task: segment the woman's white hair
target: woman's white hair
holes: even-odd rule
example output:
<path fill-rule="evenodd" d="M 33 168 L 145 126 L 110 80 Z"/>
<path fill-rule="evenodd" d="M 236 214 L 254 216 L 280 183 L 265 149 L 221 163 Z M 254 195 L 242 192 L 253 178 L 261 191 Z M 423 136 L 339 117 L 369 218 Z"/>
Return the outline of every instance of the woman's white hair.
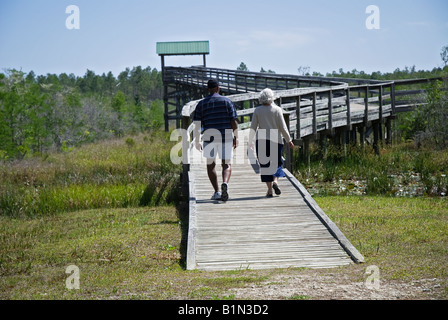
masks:
<path fill-rule="evenodd" d="M 263 90 L 262 90 L 259 97 L 259 103 L 263 105 L 271 104 L 273 103 L 275 98 L 274 93 L 271 89 L 267 88 Z"/>

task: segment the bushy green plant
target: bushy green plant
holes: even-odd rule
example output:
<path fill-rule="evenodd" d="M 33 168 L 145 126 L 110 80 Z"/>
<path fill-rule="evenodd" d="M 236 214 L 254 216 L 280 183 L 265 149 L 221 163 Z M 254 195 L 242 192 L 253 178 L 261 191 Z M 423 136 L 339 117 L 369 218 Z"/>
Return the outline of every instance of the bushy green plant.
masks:
<path fill-rule="evenodd" d="M 381 148 L 381 156 L 376 155 L 369 146 L 349 146 L 345 157 L 339 152 L 330 149 L 325 159 L 319 158 L 319 150 L 312 148 L 311 165 L 301 161 L 296 162 L 295 174 L 303 184 L 321 194 L 345 194 L 356 191 L 356 194 L 383 195 L 393 195 L 397 194 L 410 195 L 426 194 L 431 196 L 447 194 L 448 186 L 447 182 L 448 168 L 448 151 L 419 148 L 413 142 Z M 404 192 L 404 189 L 409 189 L 409 192 Z"/>
<path fill-rule="evenodd" d="M 61 154 L 51 154 L 45 159 L 36 158 L 13 162 L 0 162 L 0 215 L 15 216 L 42 216 L 84 209 L 134 207 L 144 205 L 164 205 L 178 201 L 179 168 L 172 163 L 169 155 L 171 143 L 168 139 L 167 133 L 157 131 L 150 134 L 151 140 L 142 135 L 129 138 L 116 139 L 83 146 Z M 133 141 L 133 148 L 129 147 L 129 140 Z"/>

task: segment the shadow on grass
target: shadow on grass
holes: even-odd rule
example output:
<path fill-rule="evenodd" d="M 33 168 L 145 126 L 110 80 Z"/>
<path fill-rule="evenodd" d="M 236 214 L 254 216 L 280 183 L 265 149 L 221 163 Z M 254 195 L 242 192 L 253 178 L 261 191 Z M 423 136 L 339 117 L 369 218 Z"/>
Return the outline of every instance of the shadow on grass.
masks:
<path fill-rule="evenodd" d="M 186 270 L 187 248 L 188 239 L 189 219 L 189 207 L 188 202 L 183 201 L 179 201 L 176 207 L 178 215 L 180 221 L 181 235 L 181 241 L 179 246 L 180 256 L 181 257 L 179 263 L 183 270 Z"/>

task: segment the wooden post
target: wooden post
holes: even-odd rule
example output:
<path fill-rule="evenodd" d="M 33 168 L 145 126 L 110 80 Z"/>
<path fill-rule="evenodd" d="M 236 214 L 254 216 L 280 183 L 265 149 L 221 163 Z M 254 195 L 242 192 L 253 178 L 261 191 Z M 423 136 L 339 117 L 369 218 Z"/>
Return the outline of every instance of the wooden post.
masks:
<path fill-rule="evenodd" d="M 341 136 L 342 134 L 342 141 L 344 156 L 346 159 L 347 155 L 347 147 L 348 133 L 349 131 L 344 128 L 342 130 Z"/>
<path fill-rule="evenodd" d="M 379 97 L 379 121 L 381 125 L 383 122 L 383 88 L 380 84 L 379 90 L 379 94 L 378 99 Z"/>
<path fill-rule="evenodd" d="M 317 116 L 316 99 L 316 92 L 314 92 L 313 95 L 313 104 L 312 108 L 313 116 L 313 133 L 314 137 L 317 137 Z"/>
<path fill-rule="evenodd" d="M 190 137 L 188 134 L 188 128 L 190 124 L 190 117 L 183 116 L 182 119 L 182 176 L 182 183 L 181 192 L 183 197 L 188 197 L 189 193 L 189 182 L 188 173 L 190 169 L 189 153 Z"/>
<path fill-rule="evenodd" d="M 164 86 L 164 94 L 163 98 L 164 102 L 164 112 L 165 128 L 165 132 L 168 132 L 169 130 L 169 120 L 168 115 L 169 111 L 168 102 L 168 87 L 165 83 Z"/>
<path fill-rule="evenodd" d="M 368 125 L 368 99 L 369 87 L 370 86 L 366 85 L 365 90 L 365 94 L 364 101 L 365 105 L 364 120 L 364 124 L 366 128 Z"/>
<path fill-rule="evenodd" d="M 180 128 L 180 118 L 182 107 L 181 103 L 180 98 L 178 95 L 176 98 L 176 128 Z M 177 89 L 176 89 L 177 91 L 179 90 Z"/>
<path fill-rule="evenodd" d="M 375 152 L 375 154 L 379 155 L 379 143 L 380 129 L 380 125 L 379 121 L 374 121 L 372 125 L 373 125 L 373 129 L 374 137 L 373 147 Z"/>
<path fill-rule="evenodd" d="M 357 144 L 357 131 L 356 127 L 349 130 L 349 141 L 351 145 L 356 146 Z"/>
<path fill-rule="evenodd" d="M 161 55 L 161 59 L 162 75 L 162 81 L 165 81 L 165 62 L 164 55 Z"/>
<path fill-rule="evenodd" d="M 290 147 L 288 146 L 287 145 L 285 149 L 284 147 L 285 157 L 285 163 L 284 165 L 287 170 L 291 172 L 292 172 L 292 151 Z M 288 113 L 284 113 L 283 115 L 288 131 L 289 133 L 290 131 L 290 114 Z"/>
<path fill-rule="evenodd" d="M 391 145 L 392 143 L 392 133 L 391 124 L 392 122 L 391 117 L 388 117 L 386 120 L 386 143 L 387 145 Z"/>
<path fill-rule="evenodd" d="M 350 88 L 347 88 L 346 91 L 346 100 L 347 112 L 347 127 L 350 131 L 352 129 L 351 120 L 351 115 L 350 98 Z"/>
<path fill-rule="evenodd" d="M 328 110 L 329 124 L 328 128 L 331 135 L 333 132 L 333 116 L 332 99 L 332 90 L 330 89 L 328 93 Z"/>
<path fill-rule="evenodd" d="M 320 145 L 322 156 L 323 159 L 325 160 L 327 157 L 327 136 L 326 134 L 322 134 L 319 139 Z"/>
<path fill-rule="evenodd" d="M 339 148 L 341 145 L 341 132 L 340 128 L 337 128 L 335 131 L 335 133 L 333 137 L 332 136 L 333 143 L 335 146 Z"/>
<path fill-rule="evenodd" d="M 364 149 L 365 143 L 365 126 L 361 125 L 358 128 L 358 129 L 360 136 L 360 144 L 363 149 Z"/>
<path fill-rule="evenodd" d="M 296 126 L 296 138 L 299 140 L 301 140 L 301 111 L 300 102 L 301 98 L 299 95 L 296 99 L 296 119 L 297 117 Z"/>
<path fill-rule="evenodd" d="M 245 116 L 243 114 L 240 118 L 240 120 L 239 120 L 241 124 L 245 122 L 244 121 Z M 240 109 L 240 110 L 244 110 L 244 105 L 245 101 L 243 101 L 241 106 Z"/>
<path fill-rule="evenodd" d="M 390 90 L 391 100 L 392 116 L 395 117 L 396 113 L 395 96 L 395 83 L 392 83 L 391 86 Z"/>
<path fill-rule="evenodd" d="M 310 139 L 308 138 L 307 137 L 304 141 L 304 155 L 309 169 L 310 165 Z"/>

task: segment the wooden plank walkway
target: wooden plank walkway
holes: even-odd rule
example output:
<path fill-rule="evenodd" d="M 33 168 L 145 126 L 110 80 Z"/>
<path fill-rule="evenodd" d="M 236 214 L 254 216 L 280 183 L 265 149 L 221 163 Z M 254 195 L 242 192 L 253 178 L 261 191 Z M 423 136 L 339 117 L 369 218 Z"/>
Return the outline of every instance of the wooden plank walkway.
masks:
<path fill-rule="evenodd" d="M 210 200 L 213 190 L 207 176 L 205 161 L 197 150 L 193 148 L 190 152 L 190 214 L 187 256 L 187 269 L 212 270 L 258 269 L 300 267 L 323 268 L 341 266 L 356 262 L 363 262 L 363 258 L 318 206 L 299 182 L 286 170 L 287 178 L 280 179 L 279 184 L 283 194 L 266 199 L 266 186 L 261 181 L 259 175 L 255 173 L 246 156 L 247 134 L 248 130 L 241 130 L 240 135 L 240 146 L 233 160 L 231 179 L 229 185 L 229 200 L 226 202 Z M 221 184 L 220 164 L 216 170 Z"/>

